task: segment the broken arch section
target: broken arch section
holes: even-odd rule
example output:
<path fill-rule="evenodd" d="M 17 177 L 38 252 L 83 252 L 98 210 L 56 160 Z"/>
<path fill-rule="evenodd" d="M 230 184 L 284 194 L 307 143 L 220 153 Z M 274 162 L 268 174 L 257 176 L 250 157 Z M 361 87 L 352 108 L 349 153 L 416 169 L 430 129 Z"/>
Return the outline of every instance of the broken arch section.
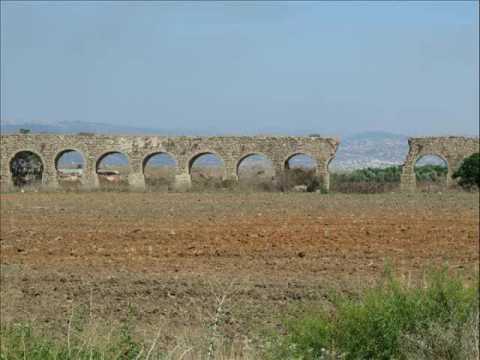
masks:
<path fill-rule="evenodd" d="M 428 192 L 445 190 L 447 188 L 448 164 L 445 158 L 437 154 L 426 154 L 418 157 L 416 160 L 414 169 L 417 187 L 418 190 Z"/>
<path fill-rule="evenodd" d="M 313 191 L 320 187 L 317 171 L 317 162 L 310 156 L 304 153 L 296 153 L 289 157 L 285 162 L 285 185 L 286 189 L 290 189 L 296 186 L 302 186 L 306 188 L 304 190 Z"/>
<path fill-rule="evenodd" d="M 258 153 L 251 153 L 241 158 L 237 164 L 237 174 L 239 186 L 244 187 L 255 188 L 261 190 L 274 190 L 274 184 L 275 170 L 272 161 L 265 155 Z"/>
<path fill-rule="evenodd" d="M 191 178 L 192 187 L 197 190 L 217 188 L 221 188 L 225 174 L 225 165 L 223 159 L 218 155 L 212 152 L 204 152 L 199 154 L 198 154 L 191 158 L 188 165 Z"/>
<path fill-rule="evenodd" d="M 14 155 L 10 162 L 10 169 L 12 177 L 12 181 L 15 187 L 24 188 L 34 188 L 39 187 L 42 183 L 42 179 L 44 167 L 41 157 L 37 154 L 31 151 L 20 151 Z"/>
<path fill-rule="evenodd" d="M 58 154 L 55 159 L 55 166 L 57 173 L 57 178 L 59 185 L 63 188 L 78 188 L 82 183 L 82 178 L 84 174 L 85 164 L 84 158 L 80 152 L 76 150 L 72 149 L 66 149 Z"/>
<path fill-rule="evenodd" d="M 148 155 L 143 162 L 143 171 L 145 180 L 145 184 L 148 190 L 153 191 L 168 191 L 174 186 L 177 164 L 177 162 L 173 156 L 165 152 L 158 152 Z"/>
<path fill-rule="evenodd" d="M 129 185 L 128 182 L 128 176 L 130 172 L 128 157 L 120 151 L 112 151 L 104 154 L 97 160 L 96 167 L 96 174 L 97 174 L 100 187 L 105 190 L 127 190 Z"/>

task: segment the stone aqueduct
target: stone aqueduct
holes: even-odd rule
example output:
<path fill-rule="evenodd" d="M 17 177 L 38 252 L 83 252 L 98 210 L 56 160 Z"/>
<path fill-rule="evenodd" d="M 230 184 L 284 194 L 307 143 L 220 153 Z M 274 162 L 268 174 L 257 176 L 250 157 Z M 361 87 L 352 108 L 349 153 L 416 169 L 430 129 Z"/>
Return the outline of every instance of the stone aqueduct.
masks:
<path fill-rule="evenodd" d="M 401 188 L 405 191 L 415 191 L 416 187 L 415 165 L 417 160 L 426 155 L 436 155 L 443 159 L 447 165 L 447 186 L 452 186 L 455 182 L 452 178 L 453 173 L 458 169 L 464 159 L 469 156 L 480 151 L 479 147 L 480 145 L 479 138 L 453 137 L 426 137 L 422 138 L 409 138 L 409 151 L 406 160 L 403 165 L 401 180 Z"/>
<path fill-rule="evenodd" d="M 298 154 L 309 155 L 316 163 L 316 173 L 323 183 L 325 188 L 329 189 L 329 176 L 328 165 L 335 155 L 339 142 L 333 138 L 309 137 L 235 137 L 231 136 L 217 137 L 173 137 L 151 136 L 118 136 L 96 135 L 11 134 L 0 136 L 0 185 L 3 192 L 13 186 L 10 164 L 15 155 L 22 151 L 28 151 L 37 155 L 42 161 L 43 169 L 41 182 L 44 188 L 53 189 L 58 188 L 57 165 L 58 158 L 67 151 L 78 151 L 84 158 L 82 185 L 85 189 L 96 189 L 99 185 L 97 170 L 99 162 L 107 155 L 113 153 L 123 153 L 128 159 L 129 172 L 128 179 L 130 189 L 141 191 L 145 189 L 144 167 L 147 159 L 154 154 L 167 153 L 176 160 L 175 186 L 179 189 L 191 186 L 191 165 L 196 158 L 204 154 L 215 154 L 223 160 L 224 164 L 223 180 L 238 180 L 238 167 L 242 160 L 251 155 L 263 155 L 272 161 L 276 177 L 280 177 L 288 166 L 288 159 Z M 416 187 L 414 167 L 417 160 L 424 155 L 436 155 L 444 159 L 448 166 L 447 185 L 453 185 L 452 173 L 458 168 L 465 157 L 479 151 L 479 139 L 460 137 L 428 137 L 408 139 L 410 148 L 403 169 L 401 179 L 401 188 L 406 191 L 414 191 Z"/>
<path fill-rule="evenodd" d="M 167 153 L 177 161 L 175 183 L 176 188 L 190 187 L 191 181 L 190 171 L 193 160 L 204 154 L 215 154 L 224 161 L 224 180 L 237 180 L 238 165 L 243 159 L 253 154 L 263 155 L 272 161 L 276 176 L 281 176 L 290 157 L 299 154 L 306 154 L 316 161 L 318 175 L 328 188 L 328 163 L 334 157 L 338 144 L 337 140 L 330 138 L 308 137 L 179 137 L 144 136 L 63 135 L 1 135 L 1 177 L 2 187 L 8 188 L 13 184 L 10 169 L 10 162 L 19 151 L 29 151 L 39 156 L 43 164 L 42 184 L 46 188 L 55 189 L 58 185 L 56 163 L 59 156 L 67 150 L 76 150 L 84 157 L 84 165 L 82 183 L 86 189 L 98 188 L 99 182 L 96 170 L 99 163 L 105 155 L 118 152 L 123 154 L 128 158 L 129 168 L 128 183 L 132 190 L 145 190 L 144 166 L 147 159 L 153 154 Z"/>

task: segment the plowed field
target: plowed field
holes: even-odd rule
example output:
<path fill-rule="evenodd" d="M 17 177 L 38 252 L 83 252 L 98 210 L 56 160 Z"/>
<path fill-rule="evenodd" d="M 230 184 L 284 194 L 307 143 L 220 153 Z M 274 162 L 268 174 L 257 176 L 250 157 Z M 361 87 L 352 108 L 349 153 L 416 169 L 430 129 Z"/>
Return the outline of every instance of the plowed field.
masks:
<path fill-rule="evenodd" d="M 428 266 L 444 264 L 472 279 L 477 276 L 479 256 L 479 194 L 456 193 L 428 194 L 339 195 L 256 193 L 249 194 L 211 193 L 196 194 L 138 193 L 20 193 L 1 194 L 1 322 L 33 321 L 61 333 L 73 311 L 87 305 L 91 316 L 108 321 L 123 320 L 133 308 L 134 319 L 146 332 L 164 326 L 163 341 L 167 342 L 179 331 L 193 331 L 211 318 L 219 297 L 227 295 L 222 331 L 228 335 L 247 334 L 256 329 L 277 326 L 279 316 L 297 304 L 326 303 L 333 290 L 354 293 L 363 287 L 372 285 L 381 275 L 386 263 L 409 281 L 418 281 Z"/>

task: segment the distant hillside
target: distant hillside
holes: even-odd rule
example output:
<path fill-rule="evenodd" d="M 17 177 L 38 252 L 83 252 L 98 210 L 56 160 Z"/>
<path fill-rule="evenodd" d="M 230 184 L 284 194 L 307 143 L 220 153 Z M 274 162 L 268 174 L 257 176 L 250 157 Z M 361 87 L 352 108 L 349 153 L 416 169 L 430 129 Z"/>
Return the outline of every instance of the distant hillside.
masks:
<path fill-rule="evenodd" d="M 101 123 L 93 123 L 77 121 L 63 121 L 55 123 L 43 122 L 38 122 L 2 121 L 0 124 L 0 130 L 2 134 L 18 133 L 20 129 L 30 129 L 32 133 L 72 134 L 83 132 L 88 132 L 100 134 L 145 135 L 152 134 L 171 135 L 196 135 L 196 130 L 179 129 L 181 128 L 166 129 L 134 127 Z"/>

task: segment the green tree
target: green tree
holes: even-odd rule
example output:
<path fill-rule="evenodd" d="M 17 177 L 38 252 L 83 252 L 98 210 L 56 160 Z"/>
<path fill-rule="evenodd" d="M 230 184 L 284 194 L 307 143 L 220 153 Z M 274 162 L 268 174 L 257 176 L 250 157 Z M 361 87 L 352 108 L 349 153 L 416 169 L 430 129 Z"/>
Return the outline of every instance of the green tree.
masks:
<path fill-rule="evenodd" d="M 27 134 L 31 133 L 31 130 L 29 129 L 22 128 L 20 129 L 19 130 L 20 134 Z"/>
<path fill-rule="evenodd" d="M 458 184 L 464 188 L 471 188 L 475 186 L 480 187 L 480 153 L 476 153 L 465 159 L 457 171 L 451 176 L 455 179 L 459 178 Z"/>

